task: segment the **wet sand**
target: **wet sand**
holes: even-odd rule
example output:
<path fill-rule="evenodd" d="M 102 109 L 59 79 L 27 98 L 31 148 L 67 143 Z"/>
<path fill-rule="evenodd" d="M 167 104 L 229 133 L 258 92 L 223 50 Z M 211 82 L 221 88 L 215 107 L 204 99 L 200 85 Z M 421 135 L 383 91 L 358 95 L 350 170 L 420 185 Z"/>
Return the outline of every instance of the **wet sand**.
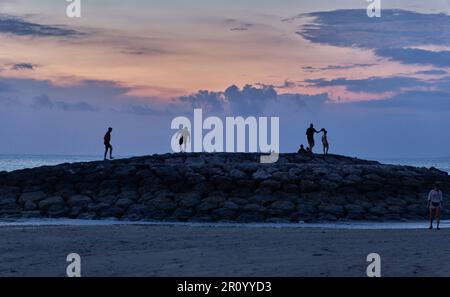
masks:
<path fill-rule="evenodd" d="M 65 276 L 67 263 L 66 256 L 71 253 L 78 253 L 81 257 L 82 276 L 260 276 L 366 276 L 367 263 L 366 258 L 369 253 L 378 253 L 381 257 L 381 276 L 450 276 L 450 229 L 434 230 L 341 230 L 331 229 L 211 227 L 171 226 L 111 225 L 113 226 L 54 226 L 0 227 L 0 276 Z"/>

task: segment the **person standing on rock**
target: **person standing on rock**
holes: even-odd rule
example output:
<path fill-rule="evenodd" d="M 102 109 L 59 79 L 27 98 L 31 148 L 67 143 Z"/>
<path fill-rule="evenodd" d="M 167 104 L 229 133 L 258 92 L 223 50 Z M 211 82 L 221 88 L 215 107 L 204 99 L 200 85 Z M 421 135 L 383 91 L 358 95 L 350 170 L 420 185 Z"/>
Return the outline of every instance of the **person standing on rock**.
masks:
<path fill-rule="evenodd" d="M 438 183 L 435 183 L 434 188 L 429 192 L 428 199 L 428 204 L 430 219 L 430 224 L 429 229 L 433 229 L 433 218 L 435 215 L 437 222 L 437 230 L 440 230 L 440 217 L 442 205 L 443 197 L 442 191 L 441 191 Z"/>
<path fill-rule="evenodd" d="M 310 126 L 307 130 L 306 132 L 308 144 L 310 150 L 312 154 L 313 150 L 314 145 L 315 147 L 314 134 L 317 133 L 321 133 L 315 129 L 313 124 L 310 124 Z"/>
<path fill-rule="evenodd" d="M 104 153 L 104 160 L 107 160 L 107 155 L 109 150 L 109 155 L 111 160 L 114 159 L 112 156 L 113 147 L 112 146 L 110 142 L 111 142 L 111 134 L 113 129 L 110 127 L 106 133 L 104 137 L 105 152 Z"/>
<path fill-rule="evenodd" d="M 179 142 L 180 148 L 180 152 L 186 152 L 187 142 L 190 141 L 190 133 L 187 127 L 184 127 L 184 128 L 178 131 L 176 137 L 180 137 Z"/>
<path fill-rule="evenodd" d="M 328 154 L 329 146 L 328 140 L 327 137 L 327 130 L 325 129 L 320 130 L 323 132 L 322 138 L 323 152 L 326 156 Z"/>

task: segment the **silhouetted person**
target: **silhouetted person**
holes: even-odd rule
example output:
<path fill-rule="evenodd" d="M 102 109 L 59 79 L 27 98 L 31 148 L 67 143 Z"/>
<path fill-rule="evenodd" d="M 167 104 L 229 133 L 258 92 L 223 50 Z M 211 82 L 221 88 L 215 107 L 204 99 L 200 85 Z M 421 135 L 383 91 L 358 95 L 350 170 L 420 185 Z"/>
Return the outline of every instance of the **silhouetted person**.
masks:
<path fill-rule="evenodd" d="M 307 130 L 306 132 L 308 144 L 310 150 L 312 154 L 313 150 L 313 149 L 315 145 L 314 136 L 315 133 L 321 133 L 315 129 L 313 124 L 310 124 L 310 126 Z"/>
<path fill-rule="evenodd" d="M 186 150 L 187 142 L 190 141 L 190 133 L 187 127 L 184 127 L 184 128 L 178 131 L 177 133 L 177 137 L 180 136 L 179 142 L 180 148 L 180 152 L 186 152 Z M 184 146 L 184 151 L 183 149 Z"/>
<path fill-rule="evenodd" d="M 322 138 L 323 152 L 326 156 L 328 154 L 329 146 L 328 140 L 327 137 L 327 130 L 325 129 L 320 130 L 323 132 Z"/>
<path fill-rule="evenodd" d="M 299 149 L 298 152 L 299 153 L 303 153 L 301 154 L 307 153 L 307 151 L 304 146 L 303 144 L 302 144 Z"/>
<path fill-rule="evenodd" d="M 112 146 L 110 142 L 111 142 L 111 134 L 113 130 L 111 127 L 110 127 L 104 137 L 105 152 L 104 153 L 104 160 L 107 160 L 107 155 L 109 150 L 109 153 L 110 159 L 114 159 L 112 156 L 113 147 Z"/>
<path fill-rule="evenodd" d="M 437 222 L 437 230 L 440 230 L 440 215 L 442 206 L 443 196 L 442 191 L 441 191 L 438 183 L 435 183 L 434 187 L 429 193 L 427 201 L 428 201 L 429 214 L 430 224 L 429 229 L 433 229 L 433 218 L 435 215 Z"/>

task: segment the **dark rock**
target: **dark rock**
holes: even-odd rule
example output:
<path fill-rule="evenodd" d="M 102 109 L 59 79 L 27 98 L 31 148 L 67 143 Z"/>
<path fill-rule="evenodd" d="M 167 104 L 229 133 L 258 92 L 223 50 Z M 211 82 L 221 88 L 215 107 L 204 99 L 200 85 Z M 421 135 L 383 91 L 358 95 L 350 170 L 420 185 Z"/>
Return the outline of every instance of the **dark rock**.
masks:
<path fill-rule="evenodd" d="M 97 218 L 97 217 L 96 213 L 88 212 L 90 213 L 83 213 L 78 216 L 78 219 L 85 220 L 92 220 Z"/>
<path fill-rule="evenodd" d="M 281 183 L 278 181 L 271 179 L 267 179 L 260 183 L 260 188 L 267 188 L 273 191 L 274 191 L 280 188 L 281 187 Z"/>
<path fill-rule="evenodd" d="M 308 180 L 301 180 L 301 191 L 304 192 L 313 192 L 319 190 L 320 186 L 312 181 Z"/>
<path fill-rule="evenodd" d="M 68 205 L 72 207 L 80 207 L 84 208 L 88 206 L 92 201 L 92 200 L 90 197 L 82 195 L 76 195 L 71 197 L 70 197 L 67 202 L 68 202 Z"/>
<path fill-rule="evenodd" d="M 262 214 L 256 213 L 244 213 L 240 215 L 239 216 L 236 220 L 237 221 L 243 223 L 250 223 L 263 222 L 265 218 Z"/>
<path fill-rule="evenodd" d="M 177 204 L 174 202 L 173 201 L 159 198 L 157 198 L 150 201 L 149 202 L 150 205 L 154 206 L 158 209 L 166 211 L 172 211 L 176 209 L 177 208 Z"/>
<path fill-rule="evenodd" d="M 285 212 L 292 212 L 296 210 L 296 208 L 295 204 L 290 201 L 275 201 L 270 207 L 275 209 L 284 211 Z"/>
<path fill-rule="evenodd" d="M 122 198 L 118 200 L 117 200 L 115 204 L 118 207 L 124 210 L 125 210 L 131 205 L 135 202 L 134 201 L 130 199 L 126 198 Z"/>
<path fill-rule="evenodd" d="M 234 210 L 236 211 L 239 210 L 240 206 L 235 203 L 230 201 L 227 201 L 223 203 L 223 208 Z"/>
<path fill-rule="evenodd" d="M 428 211 L 426 204 L 427 195 L 434 182 L 440 182 L 445 194 L 450 191 L 450 178 L 447 173 L 435 169 L 415 168 L 409 166 L 383 165 L 376 162 L 333 155 L 324 156 L 320 155 L 308 156 L 296 154 L 282 154 L 276 164 L 259 164 L 261 154 L 190 153 L 157 155 L 105 162 L 92 162 L 44 167 L 0 174 L 0 218 L 18 218 L 24 215 L 34 215 L 38 217 L 68 217 L 73 218 L 139 220 L 247 222 L 282 221 L 288 222 L 347 219 L 352 220 L 414 220 L 426 218 Z M 444 200 L 443 220 L 450 218 L 449 201 Z"/>
<path fill-rule="evenodd" d="M 69 212 L 68 216 L 71 218 L 78 218 L 82 213 L 83 209 L 82 207 L 74 206 L 76 207 L 72 207 Z"/>
<path fill-rule="evenodd" d="M 28 211 L 25 211 L 21 212 L 21 217 L 25 219 L 30 219 L 41 218 L 42 216 L 40 211 L 36 210 L 32 210 Z"/>
<path fill-rule="evenodd" d="M 40 191 L 36 192 L 32 192 L 24 193 L 20 196 L 19 201 L 19 203 L 23 204 L 27 201 L 35 202 L 35 203 L 40 201 L 46 198 L 47 196 L 44 192 Z"/>
<path fill-rule="evenodd" d="M 174 216 L 177 219 L 184 221 L 188 220 L 193 217 L 194 213 L 192 210 L 188 209 L 184 209 L 180 208 L 175 211 Z"/>
<path fill-rule="evenodd" d="M 412 204 L 414 205 L 409 205 L 407 206 L 407 210 L 410 214 L 419 215 L 423 215 L 426 211 L 427 213 L 427 208 L 423 205 L 418 204 Z"/>
<path fill-rule="evenodd" d="M 234 219 L 236 216 L 236 211 L 230 209 L 224 208 L 217 208 L 219 209 L 214 209 L 212 212 L 212 217 L 216 220 L 230 219 Z"/>
<path fill-rule="evenodd" d="M 187 193 L 189 194 L 184 194 L 180 196 L 179 203 L 180 206 L 187 209 L 196 207 L 197 205 L 201 203 L 201 196 L 195 193 Z"/>
<path fill-rule="evenodd" d="M 363 180 L 363 178 L 358 175 L 350 174 L 352 175 L 350 175 L 346 177 L 345 178 L 344 182 L 350 184 L 358 184 L 362 182 Z"/>
<path fill-rule="evenodd" d="M 252 196 L 250 199 L 250 201 L 254 202 L 254 203 L 262 205 L 266 205 L 270 204 L 276 200 L 273 195 L 269 194 L 257 194 L 259 195 Z"/>
<path fill-rule="evenodd" d="M 406 208 L 396 205 L 392 205 L 388 207 L 387 212 L 389 214 L 399 214 L 399 215 L 404 213 L 405 209 Z"/>
<path fill-rule="evenodd" d="M 387 214 L 387 209 L 383 207 L 379 206 L 375 206 L 373 207 L 368 210 L 370 214 L 371 214 L 378 216 L 382 216 L 386 214 Z"/>
<path fill-rule="evenodd" d="M 7 197 L 9 196 L 2 196 L 4 197 L 0 197 L 0 208 L 4 207 L 4 206 L 12 204 L 16 204 L 16 197 L 11 196 Z"/>
<path fill-rule="evenodd" d="M 244 179 L 248 177 L 246 173 L 238 169 L 234 169 L 230 172 L 229 176 L 234 179 Z"/>
<path fill-rule="evenodd" d="M 288 183 L 289 184 L 286 184 L 282 185 L 282 186 L 281 190 L 287 193 L 299 193 L 300 191 L 299 187 L 297 185 Z"/>
<path fill-rule="evenodd" d="M 328 213 L 323 214 L 319 215 L 319 216 L 318 220 L 321 221 L 336 221 L 339 219 L 336 216 Z"/>
<path fill-rule="evenodd" d="M 208 213 L 214 209 L 216 208 L 216 204 L 210 203 L 212 202 L 203 202 L 197 207 L 197 211 L 204 214 Z"/>
<path fill-rule="evenodd" d="M 47 210 L 52 206 L 61 206 L 65 206 L 65 202 L 63 198 L 59 196 L 53 196 L 55 197 L 50 197 L 43 200 L 39 202 L 39 209 L 46 211 Z"/>
<path fill-rule="evenodd" d="M 355 204 L 349 204 L 345 206 L 345 209 L 347 213 L 347 218 L 351 220 L 359 220 L 364 218 L 364 214 L 366 213 L 365 208 L 362 207 L 362 206 Z"/>
<path fill-rule="evenodd" d="M 118 196 L 116 195 L 108 195 L 104 196 L 100 196 L 94 197 L 94 201 L 97 203 L 101 203 L 109 205 L 114 205 L 117 200 L 118 200 Z"/>
<path fill-rule="evenodd" d="M 24 211 L 33 211 L 38 209 L 38 206 L 33 202 L 29 200 L 27 200 L 24 205 Z"/>
<path fill-rule="evenodd" d="M 107 218 L 111 217 L 120 218 L 123 213 L 123 209 L 119 207 L 115 206 L 107 206 L 109 207 L 100 208 L 97 212 L 97 213 L 99 217 Z"/>
<path fill-rule="evenodd" d="M 333 204 L 321 203 L 318 208 L 320 212 L 322 212 L 330 214 L 335 216 L 336 217 L 343 217 L 344 215 L 344 207 L 341 205 L 335 205 Z"/>
<path fill-rule="evenodd" d="M 47 211 L 47 215 L 51 218 L 56 218 L 67 217 L 69 212 L 69 208 L 66 205 L 62 204 L 53 204 L 51 205 L 50 205 Z"/>
<path fill-rule="evenodd" d="M 260 169 L 259 170 L 252 174 L 252 178 L 256 180 L 263 180 L 267 179 L 271 177 L 271 174 L 270 174 L 264 170 Z"/>

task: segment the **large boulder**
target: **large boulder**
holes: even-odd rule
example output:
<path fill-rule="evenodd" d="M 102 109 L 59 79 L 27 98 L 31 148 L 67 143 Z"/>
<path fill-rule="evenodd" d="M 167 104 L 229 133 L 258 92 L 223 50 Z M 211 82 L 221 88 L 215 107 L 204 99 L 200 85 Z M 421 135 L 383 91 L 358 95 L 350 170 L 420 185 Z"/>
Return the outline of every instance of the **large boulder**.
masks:
<path fill-rule="evenodd" d="M 41 191 L 36 191 L 38 192 L 31 192 L 23 193 L 19 198 L 19 203 L 24 204 L 25 204 L 26 201 L 30 201 L 36 203 L 46 198 L 47 196 L 47 194 Z"/>

